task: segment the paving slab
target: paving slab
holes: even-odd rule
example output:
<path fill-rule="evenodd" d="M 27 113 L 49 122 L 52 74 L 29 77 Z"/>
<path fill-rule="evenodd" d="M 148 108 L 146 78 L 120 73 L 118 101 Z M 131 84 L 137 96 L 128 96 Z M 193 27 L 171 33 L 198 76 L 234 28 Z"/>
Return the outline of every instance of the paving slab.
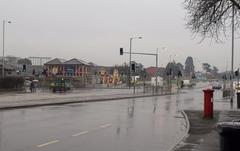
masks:
<path fill-rule="evenodd" d="M 44 92 L 45 91 L 39 91 L 36 93 L 9 93 L 1 94 L 0 97 L 0 109 L 10 109 L 14 108 L 31 107 L 37 106 L 52 105 L 67 104 L 74 103 L 89 102 L 104 101 L 108 100 L 125 99 L 133 98 L 146 97 L 150 97 L 156 94 L 148 93 L 144 93 L 136 91 L 134 95 L 132 89 L 84 89 L 82 90 L 76 90 L 69 93 L 53 93 L 48 91 Z M 165 95 L 170 94 L 172 93 L 167 92 L 158 95 Z"/>
<path fill-rule="evenodd" d="M 220 149 L 220 139 L 217 131 L 216 130 L 216 123 L 219 122 L 226 122 L 231 121 L 235 119 L 240 119 L 240 111 L 238 110 L 231 110 L 215 111 L 214 114 L 214 119 L 206 119 L 202 118 L 203 112 L 199 110 L 186 110 L 183 112 L 185 112 L 188 118 L 190 124 L 190 128 L 189 129 L 188 134 L 180 143 L 175 146 L 174 151 L 190 151 L 188 150 L 195 151 L 219 151 Z"/>

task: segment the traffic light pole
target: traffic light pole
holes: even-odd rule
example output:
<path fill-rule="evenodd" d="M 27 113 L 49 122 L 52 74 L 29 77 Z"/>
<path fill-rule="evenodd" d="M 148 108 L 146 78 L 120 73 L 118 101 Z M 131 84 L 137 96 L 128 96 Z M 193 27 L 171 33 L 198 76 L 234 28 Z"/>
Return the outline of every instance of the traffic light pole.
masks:
<path fill-rule="evenodd" d="M 4 60 L 5 58 L 4 57 L 5 53 L 4 55 L 5 47 L 5 22 L 3 19 L 3 43 L 2 47 L 3 51 L 2 62 L 2 76 L 4 79 L 5 73 L 4 72 L 5 64 Z"/>
<path fill-rule="evenodd" d="M 238 89 L 240 85 L 239 84 L 239 69 L 238 67 L 237 73 L 236 77 L 237 75 L 237 83 L 235 87 L 237 86 Z M 238 93 L 238 90 L 237 91 Z"/>
<path fill-rule="evenodd" d="M 131 87 L 131 56 L 132 52 L 131 54 L 132 48 L 132 39 L 134 38 L 130 38 L 130 50 L 129 48 L 130 52 L 129 67 L 129 80 L 128 78 L 129 90 Z M 134 92 L 135 94 L 135 90 L 134 88 Z"/>
<path fill-rule="evenodd" d="M 156 95 L 158 95 L 158 52 L 156 52 L 156 82 L 155 80 L 156 84 Z"/>
<path fill-rule="evenodd" d="M 157 54 L 149 53 L 137 53 L 130 51 L 130 52 L 123 52 L 123 50 L 124 49 L 120 48 L 120 55 L 124 54 L 122 53 L 129 54 L 130 54 L 130 67 L 129 65 L 130 72 L 128 73 L 131 73 L 131 56 L 132 54 L 139 55 L 147 55 L 156 56 L 156 80 L 155 78 L 156 85 L 156 89 L 155 90 L 157 95 L 158 93 L 157 89 L 157 85 L 158 71 L 158 54 L 156 53 Z M 135 76 L 134 78 L 134 94 L 135 92 Z M 130 49 L 131 51 L 131 38 L 130 40 Z"/>

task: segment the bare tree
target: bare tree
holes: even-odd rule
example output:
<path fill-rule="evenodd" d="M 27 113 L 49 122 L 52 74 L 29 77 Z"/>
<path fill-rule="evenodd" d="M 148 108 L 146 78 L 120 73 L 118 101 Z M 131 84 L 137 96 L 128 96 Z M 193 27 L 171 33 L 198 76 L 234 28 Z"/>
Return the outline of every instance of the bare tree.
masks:
<path fill-rule="evenodd" d="M 30 59 L 24 58 L 25 59 L 20 59 L 16 62 L 19 64 L 32 65 L 32 63 Z"/>
<path fill-rule="evenodd" d="M 240 0 L 185 0 L 184 2 L 184 6 L 187 11 L 187 17 L 188 21 L 187 26 L 192 32 L 196 34 L 200 34 L 204 38 L 213 38 L 218 41 L 219 39 L 219 35 L 224 34 L 226 37 L 226 32 L 231 26 L 232 11 L 234 7 L 235 27 L 237 29 L 238 29 L 240 25 Z"/>

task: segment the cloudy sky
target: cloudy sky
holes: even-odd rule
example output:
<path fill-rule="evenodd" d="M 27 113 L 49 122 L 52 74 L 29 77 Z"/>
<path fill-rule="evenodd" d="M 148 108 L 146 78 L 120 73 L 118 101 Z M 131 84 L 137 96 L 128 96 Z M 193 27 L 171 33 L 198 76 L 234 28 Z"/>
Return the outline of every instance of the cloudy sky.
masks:
<path fill-rule="evenodd" d="M 186 20 L 185 18 L 186 14 L 182 2 L 185 0 L 173 0 L 169 1 L 165 0 L 0 0 L 0 19 L 11 20 L 13 23 L 6 25 L 6 46 L 5 51 L 6 55 L 11 55 L 23 57 L 35 56 L 58 57 L 68 59 L 73 58 L 79 58 L 86 61 L 91 61 L 101 65 L 110 65 L 121 64 L 129 61 L 129 55 L 119 56 L 119 48 L 122 47 L 129 52 L 129 37 L 142 36 L 143 40 L 133 40 L 133 51 L 155 53 L 157 48 L 159 48 L 159 62 L 160 66 L 165 66 L 170 59 L 170 54 L 175 61 L 184 63 L 187 56 L 192 56 L 199 71 L 201 63 L 206 62 L 217 67 L 223 71 L 230 69 L 231 49 L 231 39 L 224 39 L 224 43 L 217 44 L 209 39 L 207 39 L 203 42 L 199 44 L 199 37 L 195 38 L 189 30 L 185 28 Z M 150 66 L 155 65 L 155 59 L 151 56 L 133 56 L 133 60 L 140 62 L 146 66 Z M 240 63 L 240 39 L 236 39 L 235 61 L 236 69 Z M 2 37 L 0 35 L 0 44 L 2 49 Z M 0 34 L 2 34 L 2 30 L 0 30 Z M 1 29 L 3 24 L 0 24 Z"/>

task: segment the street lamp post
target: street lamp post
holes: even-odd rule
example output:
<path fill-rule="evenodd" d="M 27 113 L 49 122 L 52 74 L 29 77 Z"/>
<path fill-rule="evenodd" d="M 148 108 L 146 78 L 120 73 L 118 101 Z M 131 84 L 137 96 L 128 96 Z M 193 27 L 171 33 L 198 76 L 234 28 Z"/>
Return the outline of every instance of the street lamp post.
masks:
<path fill-rule="evenodd" d="M 5 61 L 5 55 L 4 57 L 5 53 L 5 23 L 8 22 L 6 23 L 11 23 L 11 21 L 7 21 L 3 20 L 3 49 L 2 47 L 3 51 L 2 62 L 2 76 L 4 79 L 5 73 L 4 72 L 5 64 L 4 59 Z"/>
<path fill-rule="evenodd" d="M 170 65 L 169 78 L 169 85 L 171 85 L 171 81 L 172 69 L 172 56 L 176 56 L 174 57 L 178 56 L 175 54 L 173 55 L 168 56 L 170 57 Z"/>
<path fill-rule="evenodd" d="M 232 5 L 232 48 L 231 63 L 231 74 L 230 78 L 231 82 L 230 86 L 231 84 L 231 88 L 230 92 L 231 90 L 230 94 L 231 92 L 230 97 L 230 102 L 233 103 L 233 94 L 234 96 L 233 87 L 233 81 L 234 73 L 233 75 L 234 65 L 234 27 L 235 29 L 234 24 L 234 13 L 235 13 L 234 9 L 234 5 Z"/>
<path fill-rule="evenodd" d="M 133 37 L 131 38 L 130 39 L 130 53 L 129 66 L 129 77 L 128 81 L 129 83 L 129 88 L 131 88 L 131 62 L 132 48 L 132 40 L 135 39 L 142 39 L 142 37 Z"/>
<path fill-rule="evenodd" d="M 156 95 L 158 95 L 158 49 L 157 47 L 156 58 Z"/>
<path fill-rule="evenodd" d="M 156 53 L 156 76 L 155 74 L 156 78 L 156 93 L 158 96 L 158 86 L 157 88 L 158 80 L 158 54 L 159 48 L 157 48 Z M 166 47 L 163 47 L 160 49 L 165 50 Z"/>

